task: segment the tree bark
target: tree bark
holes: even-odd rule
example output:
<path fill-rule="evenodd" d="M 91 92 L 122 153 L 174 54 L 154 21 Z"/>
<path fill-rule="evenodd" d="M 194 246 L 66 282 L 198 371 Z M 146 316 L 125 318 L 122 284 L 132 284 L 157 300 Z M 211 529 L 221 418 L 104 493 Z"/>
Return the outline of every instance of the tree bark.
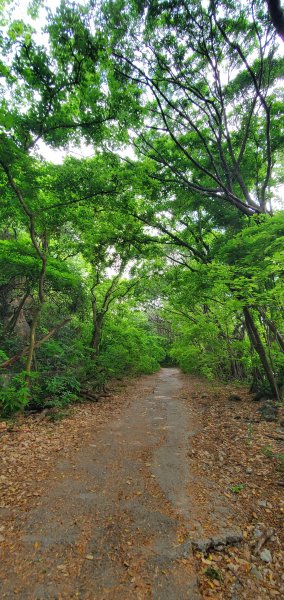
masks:
<path fill-rule="evenodd" d="M 37 329 L 40 319 L 42 310 L 45 300 L 44 290 L 46 273 L 47 259 L 45 253 L 41 253 L 41 257 L 42 265 L 39 278 L 38 291 L 38 295 L 39 303 L 37 307 L 32 321 L 30 333 L 30 340 L 27 360 L 26 365 L 26 380 L 29 384 L 30 378 L 30 373 L 31 373 L 35 347 L 36 343 L 36 333 Z"/>
<path fill-rule="evenodd" d="M 36 341 L 36 334 L 37 326 L 39 321 L 41 310 L 41 305 L 37 308 L 33 318 L 30 331 L 29 344 L 28 353 L 25 370 L 26 370 L 26 379 L 29 380 L 31 369 L 32 371 L 32 364 L 34 353 Z"/>
<path fill-rule="evenodd" d="M 104 314 L 104 313 L 96 311 L 93 321 L 93 331 L 91 343 L 91 346 L 94 351 L 94 357 L 98 356 L 99 352 L 100 342 L 101 344 L 102 330 Z"/>
<path fill-rule="evenodd" d="M 255 350 L 259 356 L 261 363 L 268 379 L 273 396 L 275 396 L 277 400 L 280 400 L 280 395 L 276 381 L 273 372 L 266 355 L 265 350 L 263 345 L 258 331 L 249 308 L 246 305 L 243 310 L 244 314 L 247 331 L 252 344 Z"/>
<path fill-rule="evenodd" d="M 281 5 L 281 1 L 279 0 L 267 0 L 267 3 L 270 16 L 272 22 L 278 34 L 284 42 L 284 9 Z"/>
<path fill-rule="evenodd" d="M 258 310 L 259 314 L 260 314 L 264 321 L 267 325 L 272 333 L 274 333 L 275 337 L 275 338 L 283 352 L 284 352 L 284 339 L 283 337 L 277 328 L 274 322 L 266 316 L 263 310 L 259 309 Z"/>

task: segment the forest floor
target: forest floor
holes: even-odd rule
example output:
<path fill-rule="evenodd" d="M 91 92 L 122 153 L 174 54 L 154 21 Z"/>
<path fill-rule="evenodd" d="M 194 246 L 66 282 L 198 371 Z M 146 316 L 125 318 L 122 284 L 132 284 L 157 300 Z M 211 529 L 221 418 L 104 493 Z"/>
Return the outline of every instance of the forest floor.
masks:
<path fill-rule="evenodd" d="M 211 383 L 181 374 L 177 369 L 162 369 L 157 374 L 117 384 L 108 398 L 96 404 L 77 405 L 62 415 L 51 415 L 55 421 L 39 416 L 17 419 L 13 424 L 0 422 L 0 598 L 28 600 L 69 600 L 78 598 L 84 600 L 196 600 L 200 599 L 263 600 L 284 597 L 283 560 L 283 521 L 284 511 L 282 462 L 284 432 L 277 422 L 267 423 L 259 418 L 258 405 L 243 389 Z M 231 401 L 227 398 L 236 391 L 241 401 Z"/>

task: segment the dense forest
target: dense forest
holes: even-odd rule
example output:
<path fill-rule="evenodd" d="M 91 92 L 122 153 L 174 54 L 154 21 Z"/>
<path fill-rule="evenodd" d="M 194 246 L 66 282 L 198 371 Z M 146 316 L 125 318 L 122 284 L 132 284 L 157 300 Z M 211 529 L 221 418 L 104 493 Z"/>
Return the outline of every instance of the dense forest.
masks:
<path fill-rule="evenodd" d="M 37 410 L 95 398 L 108 380 L 126 375 L 153 372 L 161 365 L 177 365 L 186 372 L 229 381 L 235 379 L 280 401 L 284 387 L 283 220 L 281 205 L 284 181 L 283 158 L 283 77 L 284 59 L 280 20 L 273 10 L 277 2 L 216 0 L 212 1 L 156 0 L 91 0 L 80 3 L 66 0 L 57 3 L 31 2 L 25 15 L 5 0 L 1 1 L 1 79 L 0 216 L 0 411 L 6 416 L 22 409 Z"/>

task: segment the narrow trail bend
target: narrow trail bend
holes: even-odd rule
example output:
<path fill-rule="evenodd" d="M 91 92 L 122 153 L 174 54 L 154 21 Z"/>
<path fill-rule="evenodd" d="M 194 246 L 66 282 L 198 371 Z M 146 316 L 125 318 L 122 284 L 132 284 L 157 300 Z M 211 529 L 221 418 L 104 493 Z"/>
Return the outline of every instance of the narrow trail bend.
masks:
<path fill-rule="evenodd" d="M 30 511 L 19 533 L 19 542 L 13 553 L 11 567 L 0 585 L 0 598 L 19 598 L 23 600 L 49 600 L 78 598 L 84 600 L 126 600 L 150 598 L 157 600 L 196 600 L 200 598 L 190 542 L 190 534 L 194 529 L 194 511 L 188 491 L 191 482 L 188 457 L 193 426 L 188 408 L 180 396 L 181 380 L 178 369 L 162 369 L 159 373 L 148 378 L 143 395 L 131 398 L 127 406 L 123 407 L 118 418 L 112 420 L 87 443 L 82 442 L 80 449 L 58 463 L 46 486 L 46 491 L 39 505 Z"/>

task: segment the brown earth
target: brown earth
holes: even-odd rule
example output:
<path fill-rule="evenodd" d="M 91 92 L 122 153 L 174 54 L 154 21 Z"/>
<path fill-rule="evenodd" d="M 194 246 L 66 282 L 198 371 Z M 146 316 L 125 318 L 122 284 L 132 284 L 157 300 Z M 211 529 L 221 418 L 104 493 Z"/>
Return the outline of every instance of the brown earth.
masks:
<path fill-rule="evenodd" d="M 120 385 L 106 401 L 74 407 L 61 421 L 52 422 L 38 417 L 19 419 L 7 432 L 5 423 L 0 424 L 1 465 L 0 488 L 0 597 L 34 600 L 48 599 L 117 600 L 146 599 L 163 600 L 211 598 L 264 600 L 284 596 L 284 584 L 281 571 L 281 520 L 283 513 L 280 461 L 283 434 L 277 424 L 260 421 L 255 403 L 242 391 L 242 402 L 228 402 L 228 395 L 234 390 L 180 374 L 177 369 L 162 369 L 159 373 Z M 262 550 L 271 551 L 271 561 L 265 562 L 261 556 Z"/>

